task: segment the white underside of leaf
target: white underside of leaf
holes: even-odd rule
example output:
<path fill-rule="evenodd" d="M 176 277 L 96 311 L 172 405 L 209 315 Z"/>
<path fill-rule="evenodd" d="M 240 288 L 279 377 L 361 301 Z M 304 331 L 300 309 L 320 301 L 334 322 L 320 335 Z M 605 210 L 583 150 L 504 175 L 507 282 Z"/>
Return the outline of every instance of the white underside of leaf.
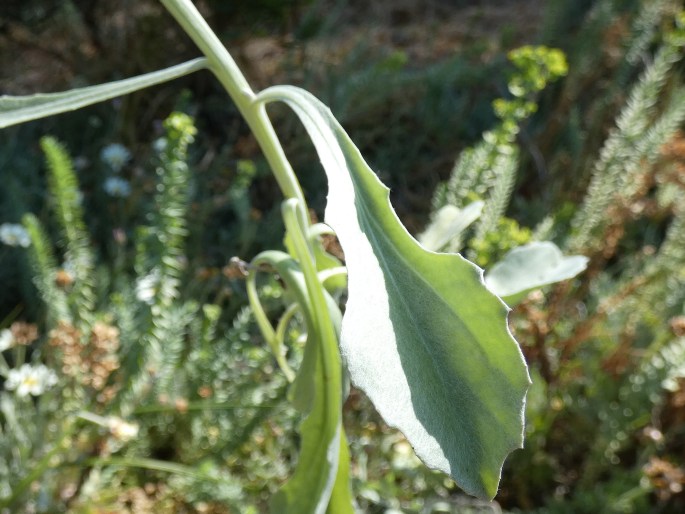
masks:
<path fill-rule="evenodd" d="M 433 251 L 440 251 L 459 235 L 480 216 L 484 205 L 483 201 L 476 201 L 461 209 L 453 205 L 448 204 L 440 208 L 435 214 L 425 231 L 418 236 L 418 241 L 427 249 Z"/>
<path fill-rule="evenodd" d="M 505 255 L 503 259 L 492 267 L 486 275 L 485 280 L 486 284 L 495 294 L 505 298 L 549 284 L 572 278 L 586 269 L 588 257 L 578 255 L 570 256 L 564 256 L 559 248 L 553 242 L 545 241 L 543 242 L 535 242 L 515 248 Z"/>
<path fill-rule="evenodd" d="M 347 363 L 353 383 L 365 391 L 388 424 L 400 428 L 426 465 L 452 475 L 463 489 L 474 495 L 492 498 L 496 492 L 503 461 L 508 453 L 522 444 L 525 395 L 529 380 L 521 352 L 507 329 L 505 305 L 484 286 L 481 270 L 458 255 L 432 253 L 421 247 L 402 226 L 389 203 L 388 191 L 364 162 L 358 151 L 327 108 L 306 92 L 289 86 L 279 86 L 258 94 L 258 101 L 286 101 L 300 117 L 316 147 L 330 183 L 325 220 L 336 232 L 345 253 L 349 274 L 349 297 L 342 325 L 341 352 Z"/>

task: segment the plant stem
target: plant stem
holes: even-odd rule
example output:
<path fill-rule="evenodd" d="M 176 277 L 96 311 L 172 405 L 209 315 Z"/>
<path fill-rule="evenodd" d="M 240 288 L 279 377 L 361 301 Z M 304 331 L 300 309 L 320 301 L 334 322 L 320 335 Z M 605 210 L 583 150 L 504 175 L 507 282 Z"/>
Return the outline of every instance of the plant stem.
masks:
<path fill-rule="evenodd" d="M 0 352 L 0 376 L 1 376 L 6 379 L 8 377 L 10 369 L 8 364 L 4 356 Z"/>
<path fill-rule="evenodd" d="M 210 68 L 226 90 L 251 129 L 266 158 L 285 197 L 298 199 L 300 208 L 299 219 L 303 229 L 308 226 L 307 207 L 302 190 L 282 148 L 263 104 L 254 102 L 255 95 L 238 66 L 190 0 L 160 0 L 208 59 Z"/>
<path fill-rule="evenodd" d="M 278 405 L 274 403 L 264 404 L 263 405 L 245 404 L 238 402 L 223 402 L 200 401 L 196 402 L 190 402 L 184 407 L 184 411 L 226 411 L 236 409 L 272 409 Z M 149 404 L 134 409 L 131 414 L 135 416 L 151 414 L 168 413 L 179 413 L 179 408 L 173 405 L 161 404 Z"/>
<path fill-rule="evenodd" d="M 295 379 L 295 374 L 290 367 L 283 352 L 283 340 L 278 338 L 278 335 L 272 326 L 260 302 L 256 284 L 256 276 L 259 264 L 262 262 L 269 263 L 268 258 L 262 257 L 266 252 L 257 256 L 252 262 L 253 266 L 246 280 L 247 291 L 250 304 L 256 321 L 279 366 L 290 383 Z"/>
<path fill-rule="evenodd" d="M 320 427 L 327 432 L 341 431 L 342 384 L 341 373 L 341 359 L 338 347 L 338 335 L 332 319 L 323 285 L 317 273 L 317 267 L 309 231 L 310 224 L 306 202 L 302 190 L 282 148 L 266 112 L 265 102 L 255 101 L 256 97 L 234 60 L 207 24 L 190 0 L 160 0 L 208 59 L 210 68 L 229 94 L 240 112 L 248 124 L 261 148 L 286 199 L 282 205 L 282 213 L 287 230 L 293 241 L 293 256 L 300 263 L 313 316 L 312 323 L 319 339 L 323 384 L 321 394 L 326 411 L 325 418 L 330 427 Z M 279 346 L 274 330 L 263 311 L 259 312 L 260 304 L 256 300 L 254 278 L 251 284 L 251 303 L 257 307 L 257 315 L 260 326 L 267 335 L 271 346 Z M 283 355 L 276 353 L 277 359 Z"/>
<path fill-rule="evenodd" d="M 138 468 L 164 472 L 198 479 L 207 478 L 195 468 L 171 462 L 147 458 L 125 457 L 109 457 L 105 458 L 99 457 L 86 460 L 86 464 L 94 466 L 102 465 Z"/>
<path fill-rule="evenodd" d="M 293 303 L 288 307 L 279 320 L 276 329 L 276 337 L 282 346 L 285 344 L 285 337 L 287 328 L 290 321 L 296 313 L 300 311 L 301 307 L 297 303 Z"/>
<path fill-rule="evenodd" d="M 302 232 L 298 230 L 297 217 L 297 200 L 290 199 L 283 202 L 282 207 L 283 218 L 287 229 L 291 236 L 297 259 L 300 263 L 310 299 L 316 329 L 320 337 L 324 376 L 328 387 L 326 391 L 327 401 L 332 403 L 336 401 L 340 404 L 341 384 L 330 384 L 340 366 L 340 360 L 337 343 L 337 337 L 326 300 L 323 286 L 319 278 L 314 260 L 306 238 Z"/>

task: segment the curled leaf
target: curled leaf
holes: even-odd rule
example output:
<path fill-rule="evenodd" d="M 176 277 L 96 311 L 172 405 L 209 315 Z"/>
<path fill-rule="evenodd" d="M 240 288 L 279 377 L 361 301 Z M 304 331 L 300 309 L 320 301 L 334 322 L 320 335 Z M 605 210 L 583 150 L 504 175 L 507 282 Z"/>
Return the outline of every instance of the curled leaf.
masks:
<path fill-rule="evenodd" d="M 588 257 L 578 255 L 570 256 L 564 256 L 559 248 L 550 241 L 529 243 L 512 250 L 486 274 L 485 281 L 488 287 L 496 294 L 512 305 L 528 291 L 549 284 L 565 280 L 574 277 L 586 269 Z"/>
<path fill-rule="evenodd" d="M 485 202 L 480 201 L 476 201 L 461 209 L 453 205 L 447 204 L 439 209 L 424 232 L 418 236 L 418 240 L 426 249 L 434 251 L 440 251 L 459 235 L 480 216 Z"/>

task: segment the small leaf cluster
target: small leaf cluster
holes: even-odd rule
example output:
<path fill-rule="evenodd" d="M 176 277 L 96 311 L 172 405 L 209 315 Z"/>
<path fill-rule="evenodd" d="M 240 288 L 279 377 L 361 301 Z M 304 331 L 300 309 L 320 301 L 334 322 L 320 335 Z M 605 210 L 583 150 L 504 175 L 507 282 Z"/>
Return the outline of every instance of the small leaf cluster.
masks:
<path fill-rule="evenodd" d="M 559 49 L 540 46 L 524 46 L 508 52 L 508 58 L 516 69 L 508 83 L 508 90 L 517 98 L 525 98 L 541 91 L 550 83 L 568 74 L 568 65 L 565 54 Z"/>
<path fill-rule="evenodd" d="M 486 268 L 498 261 L 508 252 L 517 247 L 524 245 L 532 240 L 532 231 L 527 227 L 521 227 L 516 220 L 510 218 L 502 217 L 498 221 L 496 228 L 492 231 L 487 233 L 483 239 L 475 239 L 471 241 L 470 248 L 474 253 L 475 257 L 474 262 L 480 266 Z"/>

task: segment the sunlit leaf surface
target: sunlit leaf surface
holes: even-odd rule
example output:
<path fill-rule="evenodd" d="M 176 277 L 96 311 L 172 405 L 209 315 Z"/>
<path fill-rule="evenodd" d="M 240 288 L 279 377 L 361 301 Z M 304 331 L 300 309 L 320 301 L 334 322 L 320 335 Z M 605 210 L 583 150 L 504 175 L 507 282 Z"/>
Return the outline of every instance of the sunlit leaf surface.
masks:
<path fill-rule="evenodd" d="M 438 210 L 424 232 L 418 236 L 419 242 L 428 250 L 438 251 L 444 248 L 449 243 L 456 238 L 481 215 L 484 204 L 481 200 L 471 203 L 462 210 L 457 207 L 449 204 L 442 207 Z"/>
<path fill-rule="evenodd" d="M 421 459 L 430 467 L 449 473 L 466 492 L 489 499 L 496 494 L 505 455 L 522 445 L 524 404 L 529 378 L 520 349 L 506 327 L 507 307 L 485 287 L 480 269 L 457 254 L 436 254 L 421 247 L 402 226 L 389 202 L 388 191 L 368 166 L 329 109 L 305 91 L 286 85 L 265 90 L 258 97 L 259 102 L 283 101 L 289 104 L 302 120 L 317 149 L 330 183 L 325 221 L 336 231 L 345 253 L 349 276 L 349 297 L 342 325 L 341 350 L 355 385 L 365 391 L 386 421 L 403 432 Z"/>

